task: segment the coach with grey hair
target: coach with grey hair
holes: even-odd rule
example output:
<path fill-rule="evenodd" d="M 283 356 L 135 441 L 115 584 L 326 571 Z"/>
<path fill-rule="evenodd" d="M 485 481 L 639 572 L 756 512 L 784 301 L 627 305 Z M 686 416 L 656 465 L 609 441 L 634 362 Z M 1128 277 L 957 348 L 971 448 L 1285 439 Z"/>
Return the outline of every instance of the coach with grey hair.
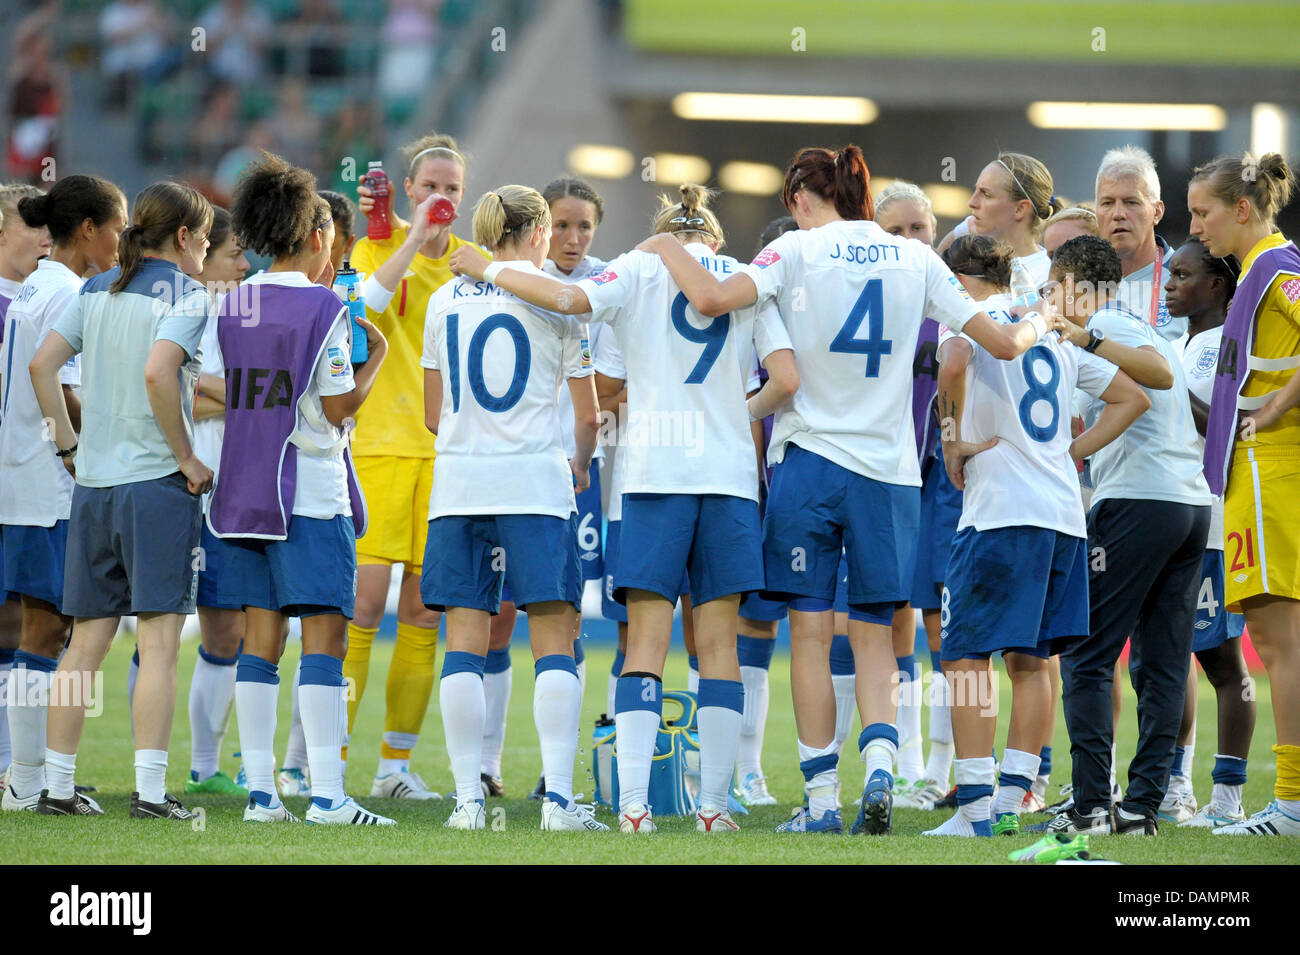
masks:
<path fill-rule="evenodd" d="M 1053 327 L 1076 346 L 1115 361 L 1143 386 L 1151 407 L 1122 434 L 1091 457 L 1095 485 L 1088 517 L 1090 633 L 1061 653 L 1062 695 L 1071 748 L 1074 807 L 1056 816 L 1048 830 L 1064 834 L 1117 832 L 1156 833 L 1158 808 L 1167 789 L 1191 653 L 1196 588 L 1209 527 L 1211 496 L 1199 463 L 1199 445 L 1176 346 L 1161 337 L 1148 321 L 1114 294 L 1122 278 L 1121 255 L 1104 239 L 1084 234 L 1060 245 L 1053 258 L 1048 302 L 1055 312 Z M 1130 676 L 1138 698 L 1139 739 L 1122 805 L 1111 807 L 1110 770 L 1113 738 L 1111 695 L 1116 660 L 1131 637 Z M 1090 405 L 1083 416 L 1091 428 L 1099 409 Z"/>
<path fill-rule="evenodd" d="M 1107 152 L 1099 165 L 1095 188 L 1096 211 L 1100 236 L 1108 241 L 1120 256 L 1122 273 L 1117 300 L 1152 325 L 1160 336 L 1169 341 L 1176 341 L 1186 334 L 1188 319 L 1171 317 L 1165 304 L 1165 284 L 1168 277 L 1167 264 L 1174 251 L 1154 230 L 1165 211 L 1154 161 L 1146 151 L 1136 146 L 1128 145 Z"/>

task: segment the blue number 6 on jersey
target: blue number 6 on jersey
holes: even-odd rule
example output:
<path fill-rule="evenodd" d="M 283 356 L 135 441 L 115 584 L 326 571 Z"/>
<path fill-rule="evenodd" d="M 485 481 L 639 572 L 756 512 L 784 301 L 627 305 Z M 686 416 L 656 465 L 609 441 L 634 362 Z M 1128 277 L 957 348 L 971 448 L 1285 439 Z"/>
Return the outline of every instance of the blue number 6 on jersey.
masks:
<path fill-rule="evenodd" d="M 877 278 L 869 280 L 853 306 L 843 325 L 828 349 L 833 353 L 867 354 L 867 359 L 864 377 L 879 377 L 881 357 L 892 353 L 892 340 L 884 339 L 882 279 Z M 868 322 L 868 337 L 862 340 L 855 337 L 865 316 Z"/>
<path fill-rule="evenodd" d="M 730 316 L 728 312 L 715 317 L 710 324 L 701 329 L 693 326 L 689 321 L 686 314 L 688 300 L 684 293 L 679 292 L 672 303 L 671 316 L 674 329 L 684 338 L 692 342 L 705 345 L 704 350 L 693 369 L 685 380 L 686 384 L 694 384 L 703 382 L 722 351 L 729 328 Z"/>

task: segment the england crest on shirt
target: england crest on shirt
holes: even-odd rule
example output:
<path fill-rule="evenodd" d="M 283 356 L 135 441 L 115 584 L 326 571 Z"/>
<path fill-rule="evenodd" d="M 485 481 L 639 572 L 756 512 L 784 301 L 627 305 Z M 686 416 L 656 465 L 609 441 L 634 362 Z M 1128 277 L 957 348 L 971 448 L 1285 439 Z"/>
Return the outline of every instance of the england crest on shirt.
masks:
<path fill-rule="evenodd" d="M 1171 316 L 1163 298 L 1159 303 L 1156 320 L 1156 328 L 1162 328 L 1168 325 L 1171 320 Z"/>
<path fill-rule="evenodd" d="M 1193 372 L 1199 377 L 1212 374 L 1216 366 L 1219 349 L 1216 347 L 1208 347 L 1203 349 L 1197 357 Z"/>

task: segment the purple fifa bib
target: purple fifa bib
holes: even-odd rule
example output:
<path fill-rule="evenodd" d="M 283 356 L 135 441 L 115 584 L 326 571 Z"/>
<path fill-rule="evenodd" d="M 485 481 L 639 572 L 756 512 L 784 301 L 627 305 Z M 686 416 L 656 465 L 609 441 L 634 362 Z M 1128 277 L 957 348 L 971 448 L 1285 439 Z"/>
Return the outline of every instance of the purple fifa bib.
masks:
<path fill-rule="evenodd" d="M 927 462 L 932 456 L 934 449 L 934 429 L 932 425 L 931 408 L 937 393 L 937 350 L 939 331 L 938 323 L 926 317 L 922 322 L 913 363 L 912 414 L 917 453 L 924 474 Z"/>
<path fill-rule="evenodd" d="M 298 287 L 268 284 L 245 285 L 225 296 L 218 305 L 218 339 L 226 369 L 227 404 L 221 466 L 209 509 L 208 523 L 215 536 L 282 540 L 287 538 L 295 498 L 298 448 L 292 439 L 297 428 L 298 408 L 311 383 L 321 355 L 341 309 L 338 297 L 325 286 Z M 356 536 L 364 535 L 366 512 L 345 436 L 342 446 Z"/>
<path fill-rule="evenodd" d="M 1283 246 L 1267 250 L 1258 255 L 1238 285 L 1224 324 L 1207 426 L 1203 461 L 1205 476 L 1212 492 L 1217 495 L 1223 494 L 1227 484 L 1234 444 L 1237 437 L 1239 410 L 1243 410 L 1241 391 L 1248 377 L 1259 310 L 1268 289 L 1279 274 L 1300 275 L 1300 253 L 1293 242 Z"/>

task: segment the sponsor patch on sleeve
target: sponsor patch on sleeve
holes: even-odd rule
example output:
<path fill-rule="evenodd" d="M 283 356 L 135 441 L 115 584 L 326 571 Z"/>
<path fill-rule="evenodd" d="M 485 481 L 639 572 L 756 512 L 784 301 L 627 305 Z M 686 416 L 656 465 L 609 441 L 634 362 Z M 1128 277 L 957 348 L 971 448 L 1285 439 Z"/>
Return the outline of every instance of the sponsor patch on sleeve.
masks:
<path fill-rule="evenodd" d="M 329 373 L 331 377 L 338 377 L 344 375 L 348 372 L 349 364 L 348 358 L 343 349 L 336 347 L 330 347 L 327 351 L 327 355 L 329 363 Z"/>
<path fill-rule="evenodd" d="M 1280 286 L 1281 292 L 1285 295 L 1289 302 L 1294 304 L 1300 301 L 1300 278 L 1293 278 L 1284 282 Z"/>
<path fill-rule="evenodd" d="M 605 270 L 599 274 L 591 277 L 589 280 L 598 285 L 603 285 L 618 279 L 617 273 L 611 270 Z"/>
<path fill-rule="evenodd" d="M 587 368 L 592 367 L 593 362 L 592 357 L 592 353 L 588 337 L 580 339 L 581 361 L 581 368 Z"/>
<path fill-rule="evenodd" d="M 955 276 L 949 274 L 948 281 L 963 298 L 970 301 L 971 297 L 965 288 Z"/>
<path fill-rule="evenodd" d="M 762 250 L 754 259 L 752 264 L 761 268 L 765 268 L 779 261 L 781 257 L 773 248 L 769 247 Z"/>

